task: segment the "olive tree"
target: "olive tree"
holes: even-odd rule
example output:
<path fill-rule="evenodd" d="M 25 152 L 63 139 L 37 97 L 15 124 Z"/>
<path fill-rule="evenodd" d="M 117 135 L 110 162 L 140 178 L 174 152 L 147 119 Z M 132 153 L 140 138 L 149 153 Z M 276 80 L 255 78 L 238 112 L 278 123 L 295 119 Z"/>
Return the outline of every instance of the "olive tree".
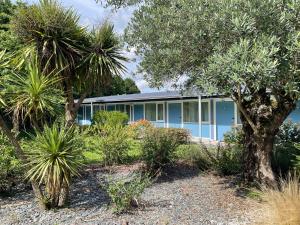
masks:
<path fill-rule="evenodd" d="M 127 29 L 126 39 L 129 45 L 135 48 L 142 60 L 139 66 L 140 72 L 144 72 L 146 78 L 152 86 L 161 86 L 167 82 L 179 80 L 183 76 L 188 77 L 187 85 L 194 86 L 204 91 L 229 96 L 233 99 L 241 113 L 241 118 L 245 135 L 244 140 L 244 176 L 247 181 L 268 184 L 274 184 L 274 175 L 271 168 L 270 161 L 274 139 L 279 127 L 295 107 L 299 97 L 300 81 L 300 0 L 294 0 L 193 0 L 183 0 L 117 1 L 111 0 L 107 2 L 119 7 L 140 2 Z"/>

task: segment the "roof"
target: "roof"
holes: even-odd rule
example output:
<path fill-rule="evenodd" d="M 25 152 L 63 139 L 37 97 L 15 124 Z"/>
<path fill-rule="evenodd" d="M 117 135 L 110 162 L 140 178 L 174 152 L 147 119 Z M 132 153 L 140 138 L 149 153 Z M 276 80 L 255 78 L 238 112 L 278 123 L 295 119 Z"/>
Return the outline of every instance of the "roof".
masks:
<path fill-rule="evenodd" d="M 192 93 L 188 93 L 186 92 L 184 93 L 180 91 L 167 91 L 163 92 L 144 93 L 136 94 L 128 94 L 111 96 L 99 97 L 90 98 L 86 98 L 83 103 L 109 103 L 124 102 L 145 101 L 163 100 L 170 99 L 174 99 L 193 98 L 197 98 L 199 95 L 204 96 L 208 96 L 208 95 Z"/>

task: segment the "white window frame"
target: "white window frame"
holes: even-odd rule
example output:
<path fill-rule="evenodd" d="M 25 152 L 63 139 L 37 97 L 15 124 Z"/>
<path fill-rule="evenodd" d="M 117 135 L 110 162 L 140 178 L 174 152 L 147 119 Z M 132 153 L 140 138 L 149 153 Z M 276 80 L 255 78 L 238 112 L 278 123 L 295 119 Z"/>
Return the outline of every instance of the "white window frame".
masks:
<path fill-rule="evenodd" d="M 210 124 L 211 122 L 211 107 L 210 103 L 211 104 L 209 99 L 202 99 L 201 102 L 201 107 L 200 105 L 201 111 L 200 113 L 199 111 L 199 119 L 201 122 L 201 124 Z M 208 121 L 202 121 L 202 113 L 203 109 L 202 108 L 202 104 L 203 102 L 207 102 L 208 104 Z"/>
<path fill-rule="evenodd" d="M 200 116 L 201 117 L 199 109 L 199 103 L 198 99 L 193 99 L 189 100 L 183 100 L 182 103 L 182 123 L 187 124 L 194 124 L 192 123 L 196 124 L 199 124 L 200 118 L 201 120 Z M 184 122 L 184 103 L 185 103 L 188 102 L 194 102 L 198 103 L 198 122 Z"/>
<path fill-rule="evenodd" d="M 156 105 L 156 122 L 164 122 L 165 120 L 165 106 L 164 102 L 157 102 Z M 162 105 L 163 107 L 163 119 L 161 120 L 158 119 L 158 105 Z"/>

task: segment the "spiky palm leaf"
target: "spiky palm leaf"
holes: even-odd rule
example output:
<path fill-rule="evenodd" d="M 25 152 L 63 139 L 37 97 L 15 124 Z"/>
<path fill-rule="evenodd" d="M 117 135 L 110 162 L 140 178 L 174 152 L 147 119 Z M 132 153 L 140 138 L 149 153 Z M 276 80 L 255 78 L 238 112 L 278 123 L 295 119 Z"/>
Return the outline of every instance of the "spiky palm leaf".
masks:
<path fill-rule="evenodd" d="M 9 64 L 9 61 L 6 56 L 6 52 L 3 50 L 4 51 L 0 51 L 0 71 L 1 71 L 7 68 Z M 1 107 L 6 105 L 4 99 L 4 94 L 3 87 L 4 81 L 2 77 L 0 77 L 0 109 Z"/>
<path fill-rule="evenodd" d="M 26 67 L 25 74 L 18 74 L 13 72 L 5 78 L 5 83 L 4 85 L 6 98 L 9 106 L 8 109 L 9 112 L 13 112 L 17 115 L 20 115 L 22 120 L 28 118 L 32 121 L 36 122 L 43 118 L 47 115 L 55 116 L 62 111 L 62 105 L 64 101 L 63 94 L 61 90 L 57 88 L 58 83 L 60 82 L 60 78 L 58 76 L 58 72 L 53 71 L 49 74 L 42 71 L 41 72 L 36 58 L 29 62 Z"/>
<path fill-rule="evenodd" d="M 33 137 L 34 141 L 29 154 L 30 163 L 29 164 L 30 168 L 27 174 L 27 178 L 41 183 L 45 183 L 49 192 L 59 192 L 64 182 L 68 185 L 70 185 L 71 177 L 72 175 L 79 176 L 79 169 L 82 165 L 81 160 L 81 151 L 80 144 L 78 140 L 78 134 L 75 134 L 76 130 L 75 127 L 67 128 L 56 123 L 51 127 L 45 126 L 42 132 L 38 132 L 35 138 Z"/>
<path fill-rule="evenodd" d="M 102 25 L 92 30 L 89 37 L 90 39 L 90 44 L 89 48 L 86 48 L 85 55 L 81 65 L 85 72 L 81 73 L 85 78 L 80 77 L 80 80 L 88 80 L 91 82 L 88 82 L 90 88 L 96 89 L 98 88 L 102 88 L 104 84 L 110 81 L 113 76 L 118 76 L 127 70 L 123 63 L 129 60 L 123 55 L 122 50 L 119 39 L 114 31 L 114 26 L 108 22 L 106 22 Z"/>
<path fill-rule="evenodd" d="M 49 66 L 50 72 L 54 69 L 60 69 L 68 66 L 70 69 L 75 68 L 76 64 L 81 56 L 81 52 L 86 41 L 86 29 L 78 25 L 79 17 L 72 8 L 65 9 L 61 4 L 54 0 L 42 0 L 38 3 L 28 7 L 19 9 L 12 20 L 12 26 L 14 31 L 23 42 L 30 45 L 33 43 L 36 47 L 40 61 L 42 62 L 42 67 L 50 60 Z M 67 75 L 75 75 L 70 73 Z"/>

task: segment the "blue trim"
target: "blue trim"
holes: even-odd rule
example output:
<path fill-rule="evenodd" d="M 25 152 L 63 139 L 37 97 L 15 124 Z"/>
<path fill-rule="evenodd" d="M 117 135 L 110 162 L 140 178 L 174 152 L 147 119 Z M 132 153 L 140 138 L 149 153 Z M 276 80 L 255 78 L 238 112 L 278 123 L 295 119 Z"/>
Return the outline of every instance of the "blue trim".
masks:
<path fill-rule="evenodd" d="M 168 117 L 169 127 L 176 128 L 181 128 L 181 103 L 169 103 L 168 106 Z"/>

